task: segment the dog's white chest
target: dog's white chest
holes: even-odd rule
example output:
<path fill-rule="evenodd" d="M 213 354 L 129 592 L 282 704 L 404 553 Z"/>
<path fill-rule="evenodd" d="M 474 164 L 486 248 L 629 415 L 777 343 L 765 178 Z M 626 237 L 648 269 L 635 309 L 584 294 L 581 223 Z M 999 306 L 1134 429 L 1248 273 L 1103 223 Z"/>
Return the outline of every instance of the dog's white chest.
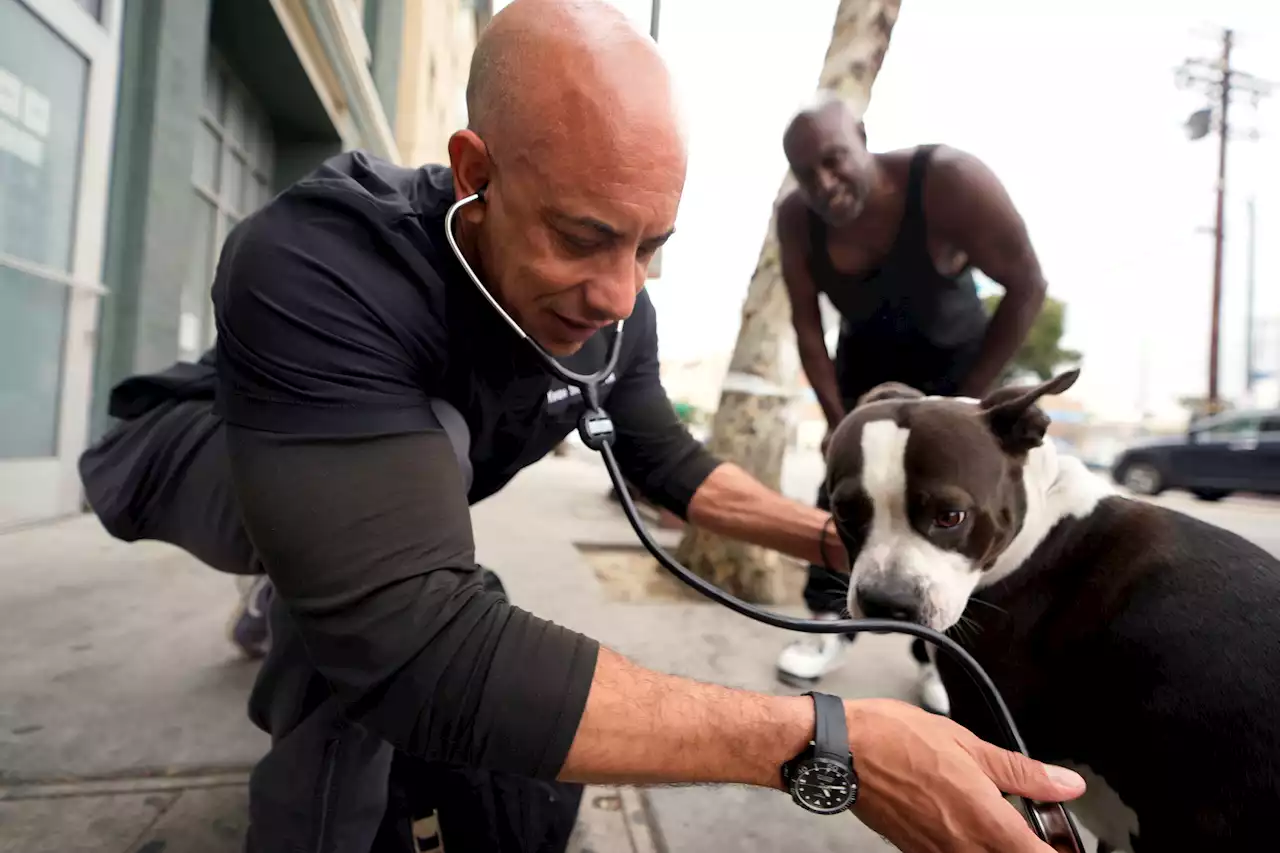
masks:
<path fill-rule="evenodd" d="M 1064 766 L 1076 771 L 1084 778 L 1087 786 L 1086 794 L 1069 804 L 1070 809 L 1093 834 L 1116 850 L 1133 853 L 1133 838 L 1139 837 L 1139 821 L 1137 813 L 1123 801 L 1117 792 L 1109 786 L 1103 778 L 1087 766 L 1075 765 L 1069 762 L 1058 762 Z"/>

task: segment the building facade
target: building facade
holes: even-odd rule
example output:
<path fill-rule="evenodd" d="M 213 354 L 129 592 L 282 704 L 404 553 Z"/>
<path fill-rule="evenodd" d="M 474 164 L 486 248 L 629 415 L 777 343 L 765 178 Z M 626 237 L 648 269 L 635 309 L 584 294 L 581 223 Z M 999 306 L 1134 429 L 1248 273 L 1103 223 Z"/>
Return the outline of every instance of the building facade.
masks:
<path fill-rule="evenodd" d="M 461 122 L 462 91 L 476 31 L 486 20 L 486 6 L 467 0 L 0 0 L 0 528 L 71 514 L 82 508 L 76 461 L 88 442 L 108 429 L 107 393 L 122 377 L 198 357 L 214 339 L 209 287 L 222 243 L 235 224 L 328 156 L 357 147 L 400 164 L 442 159 L 446 135 Z M 453 26 L 440 30 L 441 16 Z"/>
<path fill-rule="evenodd" d="M 465 89 L 472 52 L 478 32 L 489 20 L 488 4 L 474 0 L 447 2 L 411 2 L 405 5 L 403 47 L 404 61 L 398 94 L 398 113 L 397 142 L 406 162 L 411 164 L 444 163 L 448 161 L 447 144 L 449 135 L 466 124 Z"/>

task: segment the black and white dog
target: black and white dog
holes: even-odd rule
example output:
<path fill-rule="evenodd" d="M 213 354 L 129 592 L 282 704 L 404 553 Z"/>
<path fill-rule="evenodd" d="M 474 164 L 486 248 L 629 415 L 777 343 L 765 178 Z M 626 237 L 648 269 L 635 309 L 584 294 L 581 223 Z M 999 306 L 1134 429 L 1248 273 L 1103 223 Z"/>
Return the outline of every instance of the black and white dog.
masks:
<path fill-rule="evenodd" d="M 1040 397 L 1069 389 L 1079 374 L 1073 371 L 1033 388 L 1002 389 L 983 401 L 929 397 L 899 384 L 874 388 L 835 431 L 829 448 L 827 481 L 833 513 L 851 559 L 849 607 L 854 616 L 899 618 L 947 631 L 970 650 L 1002 691 L 1034 757 L 1072 767 L 1085 775 L 1090 790 L 1072 809 L 1105 847 L 1129 851 L 1280 851 L 1280 785 L 1280 561 L 1237 535 L 1176 512 L 1120 495 L 1076 459 L 1058 455 L 1043 439 L 1050 420 L 1036 405 Z M 1001 744 L 989 710 L 963 670 L 941 658 L 939 666 L 952 700 L 952 718 L 987 739 Z"/>

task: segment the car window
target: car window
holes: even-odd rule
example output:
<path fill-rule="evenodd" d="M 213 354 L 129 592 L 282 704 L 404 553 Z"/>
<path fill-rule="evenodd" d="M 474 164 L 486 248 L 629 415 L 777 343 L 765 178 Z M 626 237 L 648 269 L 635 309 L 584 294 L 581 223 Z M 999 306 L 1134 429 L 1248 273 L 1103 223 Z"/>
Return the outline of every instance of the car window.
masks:
<path fill-rule="evenodd" d="M 1273 439 L 1280 438 L 1280 414 L 1267 416 L 1263 419 L 1260 432 L 1269 438 Z"/>
<path fill-rule="evenodd" d="M 1229 441 L 1258 435 L 1261 419 L 1259 415 L 1238 415 L 1221 417 L 1203 425 L 1195 431 L 1195 440 L 1199 442 L 1212 441 Z"/>

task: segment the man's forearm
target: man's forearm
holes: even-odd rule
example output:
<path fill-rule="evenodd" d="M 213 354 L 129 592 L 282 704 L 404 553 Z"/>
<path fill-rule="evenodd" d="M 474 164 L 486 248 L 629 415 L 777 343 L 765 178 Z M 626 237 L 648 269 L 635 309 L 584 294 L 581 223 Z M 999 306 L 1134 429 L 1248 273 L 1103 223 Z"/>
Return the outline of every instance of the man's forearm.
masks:
<path fill-rule="evenodd" d="M 829 564 L 832 569 L 845 570 L 847 561 L 843 546 L 829 523 L 829 513 L 787 498 L 767 488 L 741 468 L 730 463 L 723 463 L 698 488 L 689 505 L 688 520 L 696 526 L 718 534 L 776 550 L 802 560 L 820 565 Z"/>
<path fill-rule="evenodd" d="M 840 392 L 834 364 L 823 343 L 821 348 L 800 348 L 801 365 L 826 419 L 829 427 L 833 429 L 843 418 L 846 413 Z"/>
<path fill-rule="evenodd" d="M 1018 288 L 1009 292 L 1002 299 L 990 322 L 978 357 L 969 375 L 958 390 L 960 396 L 981 397 L 987 393 L 1025 341 L 1043 305 L 1045 294 L 1043 283 Z"/>
<path fill-rule="evenodd" d="M 734 783 L 781 788 L 780 765 L 798 754 L 814 735 L 813 702 L 806 697 L 773 697 L 698 682 L 647 670 L 601 647 L 586 707 L 559 779 L 592 784 Z"/>

